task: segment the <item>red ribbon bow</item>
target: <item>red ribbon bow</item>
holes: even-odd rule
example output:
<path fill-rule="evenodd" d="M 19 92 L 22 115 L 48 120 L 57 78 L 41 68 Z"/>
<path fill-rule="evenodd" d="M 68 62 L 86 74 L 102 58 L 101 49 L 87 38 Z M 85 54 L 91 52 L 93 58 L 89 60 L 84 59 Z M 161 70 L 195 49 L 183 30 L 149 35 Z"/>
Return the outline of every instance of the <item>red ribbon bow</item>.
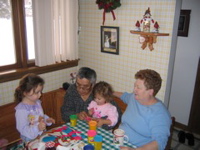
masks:
<path fill-rule="evenodd" d="M 111 3 L 104 5 L 103 19 L 103 23 L 102 23 L 104 26 L 105 18 L 105 14 L 109 8 L 109 7 L 113 5 L 113 3 Z M 116 18 L 113 10 L 111 10 L 112 16 L 113 16 L 113 20 L 117 19 Z"/>

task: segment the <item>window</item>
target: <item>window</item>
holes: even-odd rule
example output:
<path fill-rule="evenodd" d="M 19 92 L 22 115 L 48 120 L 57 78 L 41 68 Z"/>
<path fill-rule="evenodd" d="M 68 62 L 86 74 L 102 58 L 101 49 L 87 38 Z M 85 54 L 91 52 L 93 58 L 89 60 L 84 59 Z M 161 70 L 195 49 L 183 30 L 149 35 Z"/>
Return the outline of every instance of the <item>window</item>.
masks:
<path fill-rule="evenodd" d="M 30 16 L 30 12 L 28 15 L 27 11 L 24 11 L 25 5 L 26 7 L 28 3 L 29 5 L 29 10 L 31 10 L 31 0 L 0 0 L 0 33 L 4 33 L 0 35 L 0 41 L 1 49 L 4 51 L 1 51 L 0 62 L 0 71 L 3 71 L 11 69 L 23 68 L 31 66 L 34 66 L 34 52 L 28 51 L 28 49 L 32 49 L 30 47 L 31 43 L 29 41 L 33 41 L 33 35 L 32 37 L 30 36 L 31 32 L 29 31 L 33 30 L 30 21 L 29 21 L 32 16 Z M 28 41 L 30 43 L 28 46 Z M 27 32 L 28 36 L 26 34 Z M 25 38 L 28 37 L 30 38 Z"/>
<path fill-rule="evenodd" d="M 52 64 L 65 62 L 67 61 L 78 60 L 78 17 L 78 0 L 69 1 L 63 0 L 0 0 L 0 24 L 2 28 L 0 30 L 2 34 L 0 34 L 0 45 L 2 50 L 0 57 L 0 71 L 4 71 L 13 69 L 26 68 L 37 65 L 41 67 Z"/>
<path fill-rule="evenodd" d="M 27 45 L 28 56 L 28 60 L 34 60 L 35 58 L 35 53 L 34 49 L 35 49 L 34 43 L 34 39 L 33 24 L 32 6 L 32 0 L 25 0 L 25 15 L 26 25 Z"/>

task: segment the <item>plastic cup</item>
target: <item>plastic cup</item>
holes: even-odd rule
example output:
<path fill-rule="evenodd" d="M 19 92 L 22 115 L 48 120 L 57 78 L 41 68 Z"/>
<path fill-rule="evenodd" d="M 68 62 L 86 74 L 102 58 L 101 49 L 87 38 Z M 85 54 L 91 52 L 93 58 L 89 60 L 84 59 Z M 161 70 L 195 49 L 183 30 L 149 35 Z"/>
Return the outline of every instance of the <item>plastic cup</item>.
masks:
<path fill-rule="evenodd" d="M 94 146 L 89 144 L 90 145 L 85 145 L 83 149 L 84 150 L 94 150 Z"/>
<path fill-rule="evenodd" d="M 96 135 L 94 138 L 94 142 L 95 150 L 101 150 L 102 149 L 102 145 L 103 137 L 100 135 Z"/>
<path fill-rule="evenodd" d="M 94 142 L 94 138 L 96 135 L 96 131 L 94 130 L 88 130 L 87 134 L 88 136 L 88 143 L 89 143 L 93 144 Z"/>
<path fill-rule="evenodd" d="M 89 130 L 96 130 L 97 126 L 97 122 L 92 120 L 93 121 L 89 121 Z"/>
<path fill-rule="evenodd" d="M 77 115 L 70 115 L 70 125 L 71 127 L 75 127 L 77 123 Z"/>

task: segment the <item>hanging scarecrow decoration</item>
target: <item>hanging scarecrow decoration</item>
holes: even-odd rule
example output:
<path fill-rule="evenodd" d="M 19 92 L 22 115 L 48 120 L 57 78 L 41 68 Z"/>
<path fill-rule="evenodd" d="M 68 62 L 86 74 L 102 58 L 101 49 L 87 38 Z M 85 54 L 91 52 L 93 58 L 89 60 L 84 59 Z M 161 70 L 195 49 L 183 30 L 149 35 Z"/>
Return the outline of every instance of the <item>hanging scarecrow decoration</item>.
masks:
<path fill-rule="evenodd" d="M 116 9 L 116 8 L 121 6 L 120 0 L 96 0 L 96 4 L 98 4 L 98 8 L 100 9 L 104 9 L 103 14 L 103 23 L 102 23 L 104 26 L 105 18 L 105 13 L 110 12 L 112 13 L 113 19 L 114 21 L 116 18 L 113 10 Z"/>

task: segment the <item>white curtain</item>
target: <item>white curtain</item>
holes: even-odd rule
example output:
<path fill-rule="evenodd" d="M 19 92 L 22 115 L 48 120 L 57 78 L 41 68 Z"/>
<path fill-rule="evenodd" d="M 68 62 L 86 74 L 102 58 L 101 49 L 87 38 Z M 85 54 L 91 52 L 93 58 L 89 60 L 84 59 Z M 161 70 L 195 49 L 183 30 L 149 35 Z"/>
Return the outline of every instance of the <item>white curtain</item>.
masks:
<path fill-rule="evenodd" d="M 78 0 L 32 0 L 33 4 L 33 16 L 35 44 L 35 51 L 36 55 L 35 62 L 37 66 L 43 66 L 47 65 L 54 64 L 58 62 L 69 60 L 73 60 L 78 59 Z"/>

